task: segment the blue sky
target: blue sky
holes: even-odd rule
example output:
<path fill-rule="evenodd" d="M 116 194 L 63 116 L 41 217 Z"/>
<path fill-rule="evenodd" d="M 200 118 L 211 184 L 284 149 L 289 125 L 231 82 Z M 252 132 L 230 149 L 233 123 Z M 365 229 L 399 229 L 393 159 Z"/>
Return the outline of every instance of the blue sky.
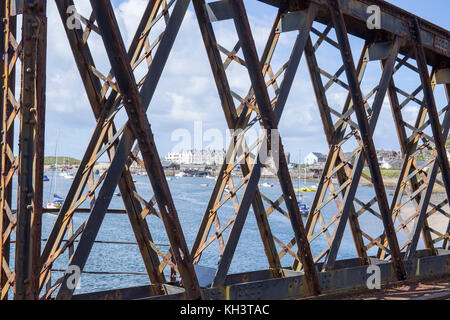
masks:
<path fill-rule="evenodd" d="M 153 128 L 160 155 L 164 156 L 180 142 L 173 139 L 180 130 L 193 132 L 197 121 L 201 120 L 205 134 L 204 147 L 209 145 L 208 138 L 220 132 L 225 136 L 225 121 L 194 14 L 191 6 L 183 24 L 166 69 L 149 110 L 149 118 Z M 81 158 L 94 128 L 95 124 L 85 93 L 53 1 L 49 5 L 49 36 L 47 106 L 46 152 L 49 156 L 55 153 L 56 134 L 59 128 L 61 135 L 58 150 L 59 155 Z M 280 125 L 280 129 L 286 149 L 291 152 L 295 161 L 301 148 L 303 156 L 312 151 L 327 152 L 327 146 L 314 96 L 312 90 L 306 65 L 302 62 L 290 97 L 286 106 L 286 111 Z M 432 0 L 427 2 L 415 0 L 392 0 L 390 2 L 445 28 L 449 29 L 450 0 Z M 276 13 L 274 8 L 253 0 L 249 0 L 244 2 L 247 7 L 258 50 L 262 50 Z M 126 43 L 130 41 L 141 15 L 146 2 L 142 0 L 113 0 L 117 15 Z M 387 105 L 383 110 L 375 137 L 376 147 L 388 149 L 399 149 L 389 108 Z M 274 70 L 283 65 L 289 55 L 296 34 L 283 35 L 273 63 Z M 233 66 L 230 70 L 231 87 L 244 95 L 250 86 L 244 70 Z M 335 51 L 332 56 L 324 49 L 317 53 L 319 62 L 334 72 L 340 67 L 339 55 Z M 91 44 L 97 63 L 97 68 L 107 74 L 109 67 L 105 62 L 105 57 L 98 38 Z M 234 46 L 234 35 L 230 35 L 230 24 L 218 24 L 217 31 L 218 38 L 230 49 Z M 379 65 L 368 69 L 367 83 L 363 83 L 363 90 L 369 91 L 379 77 Z M 346 96 L 334 88 L 330 93 L 330 104 L 340 109 L 339 105 Z M 356 57 L 362 45 L 353 38 L 352 45 Z M 411 80 L 410 84 L 405 80 L 405 89 L 414 90 L 418 83 Z M 411 114 L 410 122 L 413 122 L 414 105 L 404 109 Z M 75 2 L 86 8 L 88 1 L 80 0 Z M 118 117 L 118 123 L 125 121 L 125 117 Z M 441 99 L 437 103 L 445 103 Z M 409 80 L 406 74 L 404 78 Z"/>
<path fill-rule="evenodd" d="M 399 7 L 417 15 L 421 17 L 446 29 L 450 29 L 450 20 L 448 17 L 448 12 L 450 12 L 450 1 L 444 0 L 430 0 L 426 1 L 412 0 L 391 0 L 387 1 Z"/>

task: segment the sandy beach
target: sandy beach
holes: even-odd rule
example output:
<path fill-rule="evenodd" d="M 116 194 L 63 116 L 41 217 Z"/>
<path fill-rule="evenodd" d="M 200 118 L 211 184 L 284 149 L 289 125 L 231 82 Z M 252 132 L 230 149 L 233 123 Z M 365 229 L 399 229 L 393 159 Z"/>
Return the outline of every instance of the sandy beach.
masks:
<path fill-rule="evenodd" d="M 449 223 L 449 218 L 445 215 L 439 211 L 434 213 L 427 219 L 430 227 L 431 228 L 442 234 L 446 234 Z M 402 208 L 400 213 L 403 220 L 407 219 L 413 215 L 416 215 L 416 206 L 409 205 Z M 442 193 L 436 193 L 432 195 L 431 203 L 438 205 L 445 199 L 446 195 Z M 450 215 L 450 208 L 448 204 L 441 209 L 448 215 Z M 411 231 L 414 226 L 415 219 L 408 224 L 408 230 Z M 432 238 L 434 239 L 438 236 L 432 232 Z M 428 209 L 429 213 L 433 208 L 431 205 Z"/>

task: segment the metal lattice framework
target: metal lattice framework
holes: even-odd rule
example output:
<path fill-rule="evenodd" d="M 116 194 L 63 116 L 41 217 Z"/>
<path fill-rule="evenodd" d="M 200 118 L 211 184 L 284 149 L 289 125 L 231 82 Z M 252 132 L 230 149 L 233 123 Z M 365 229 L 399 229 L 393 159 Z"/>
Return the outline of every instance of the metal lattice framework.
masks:
<path fill-rule="evenodd" d="M 383 268 L 384 280 L 403 280 L 433 273 L 449 273 L 450 219 L 445 234 L 430 226 L 430 217 L 434 215 L 449 217 L 450 175 L 445 141 L 449 133 L 450 61 L 448 32 L 383 1 L 373 0 L 332 0 L 262 1 L 276 7 L 278 11 L 262 54 L 258 54 L 243 0 L 214 1 L 196 0 L 192 1 L 227 125 L 233 135 L 192 248 L 188 248 L 157 149 L 147 113 L 190 2 L 186 0 L 149 0 L 130 46 L 126 49 L 110 0 L 91 0 L 91 13 L 85 17 L 77 13 L 78 29 L 67 23 L 76 7 L 72 0 L 55 0 L 96 124 L 79 167 L 49 236 L 41 250 L 41 228 L 44 156 L 46 55 L 46 0 L 5 1 L 0 9 L 2 36 L 1 154 L 0 275 L 1 300 L 13 291 L 15 299 L 142 298 L 165 296 L 190 299 L 239 298 L 277 298 L 314 295 L 356 285 L 367 266 L 375 264 Z M 307 220 L 303 222 L 278 129 L 297 74 L 301 72 L 302 57 L 305 61 L 330 151 Z M 151 286 L 108 291 L 77 296 L 71 282 L 73 267 L 84 268 L 118 186 Z M 400 177 L 391 198 L 387 195 L 373 137 L 387 96 L 403 159 Z M 234 275 L 228 273 L 246 221 L 253 211 L 270 270 Z M 206 289 L 200 283 L 202 256 L 214 247 L 219 249 L 218 266 Z M 271 170 L 278 179 L 283 194 L 272 200 L 258 188 L 263 168 Z M 153 193 L 151 200 L 139 195 L 129 168 L 136 163 L 146 171 Z M 297 32 L 288 60 L 277 70 L 273 62 L 278 53 L 277 46 L 283 33 Z M 166 252 L 155 242 L 147 219 L 158 216 L 166 233 L 170 249 Z M 271 228 L 271 215 L 283 215 L 292 233 L 292 240 L 286 243 Z M 227 34 L 238 39 L 233 49 L 219 44 L 215 25 L 227 21 L 233 24 Z M 339 261 L 338 257 L 346 229 L 352 234 L 356 260 Z M 247 92 L 239 92 L 231 87 L 234 66 L 244 69 L 251 85 Z M 381 27 L 375 31 L 367 28 L 367 8 L 374 5 L 380 8 Z M 63 277 L 53 279 L 53 267 L 66 253 L 70 257 Z M 370 67 L 378 62 L 380 75 L 373 89 L 364 84 Z M 336 72 L 326 71 L 322 50 L 343 64 Z M 110 160 L 109 169 L 96 178 L 93 173 L 96 162 L 106 154 Z M 88 205 L 89 217 L 75 230 L 73 216 Z M 350 36 L 363 43 L 359 61 L 353 59 Z M 432 200 L 433 191 L 438 184 L 445 189 L 447 198 L 439 204 Z M 442 85 L 445 91 L 448 105 L 438 106 L 434 91 Z M 256 141 L 249 144 L 245 136 L 256 126 L 264 129 Z M 360 197 L 357 192 L 362 181 L 372 189 L 370 199 Z M 371 234 L 363 220 L 369 215 L 382 233 Z M 107 60 L 96 61 L 90 47 L 103 47 Z M 401 87 L 406 74 L 418 87 L 411 93 Z M 415 124 L 407 123 L 406 108 L 416 104 Z M 330 97 L 335 89 L 346 98 L 339 107 Z M 406 206 L 414 206 L 417 213 L 405 218 L 400 212 Z M 424 164 L 419 160 L 424 149 L 435 157 Z M 430 267 L 416 271 L 413 267 L 427 257 Z M 16 206 L 12 195 L 14 175 L 18 177 Z M 231 174 L 238 166 L 243 173 L 239 181 Z M 12 238 L 15 245 L 15 266 L 11 265 Z M 23 34 L 17 35 L 17 20 L 20 16 Z M 231 217 L 223 208 L 229 204 L 234 208 Z M 15 86 L 20 65 L 20 93 Z M 127 122 L 120 123 L 118 114 L 126 114 Z M 15 124 L 20 129 L 18 141 L 14 137 Z M 291 265 L 283 266 L 281 260 L 290 257 Z M 353 283 L 343 284 L 349 275 L 353 275 Z M 416 250 L 421 240 L 427 250 Z M 98 64 L 110 68 L 103 73 Z M 18 143 L 19 149 L 16 156 L 14 146 Z"/>

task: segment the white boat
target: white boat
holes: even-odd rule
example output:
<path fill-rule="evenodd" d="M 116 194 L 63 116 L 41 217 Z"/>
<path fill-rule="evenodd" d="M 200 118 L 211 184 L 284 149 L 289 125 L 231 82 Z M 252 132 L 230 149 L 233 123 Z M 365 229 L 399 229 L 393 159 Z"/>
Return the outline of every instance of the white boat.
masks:
<path fill-rule="evenodd" d="M 266 188 L 270 188 L 274 187 L 274 185 L 266 182 L 261 184 L 260 185 L 260 186 Z"/>
<path fill-rule="evenodd" d="M 48 209 L 60 209 L 60 206 L 58 205 L 54 202 L 51 202 L 47 203 L 47 204 L 45 208 Z"/>
<path fill-rule="evenodd" d="M 58 151 L 59 129 L 58 130 L 55 152 L 55 162 L 54 166 L 55 170 L 53 174 L 52 180 L 50 188 L 50 197 L 53 196 L 53 201 L 48 201 L 46 205 L 45 206 L 46 209 L 60 209 L 64 202 L 64 201 L 63 197 L 59 196 L 57 193 L 57 171 L 56 171 L 58 167 L 58 155 L 57 157 Z"/>
<path fill-rule="evenodd" d="M 70 172 L 64 172 L 65 173 L 61 176 L 65 179 L 72 180 L 74 179 L 74 173 Z"/>
<path fill-rule="evenodd" d="M 176 174 L 175 173 L 175 177 L 179 178 L 187 176 L 186 175 L 186 173 L 182 171 L 180 172 Z"/>
<path fill-rule="evenodd" d="M 54 194 L 54 200 L 52 202 L 48 202 L 46 206 L 44 207 L 47 209 L 60 209 L 62 206 L 64 202 L 64 199 L 58 195 L 56 194 Z"/>
<path fill-rule="evenodd" d="M 205 177 L 206 179 L 215 180 L 216 178 L 212 176 L 209 176 L 209 175 Z"/>
<path fill-rule="evenodd" d="M 208 184 L 201 184 L 202 187 L 208 187 Z"/>

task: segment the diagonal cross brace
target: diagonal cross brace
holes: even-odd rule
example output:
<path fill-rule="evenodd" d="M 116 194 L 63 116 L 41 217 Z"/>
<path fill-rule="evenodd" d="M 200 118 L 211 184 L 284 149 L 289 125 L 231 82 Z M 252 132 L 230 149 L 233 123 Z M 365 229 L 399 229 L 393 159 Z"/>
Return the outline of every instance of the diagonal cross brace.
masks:
<path fill-rule="evenodd" d="M 344 200 L 344 206 L 342 216 L 335 231 L 329 255 L 327 257 L 324 268 L 329 269 L 333 268 L 337 257 L 338 249 L 344 233 L 350 207 L 353 206 L 353 202 L 357 187 L 358 187 L 364 165 L 364 155 L 361 151 L 356 157 L 351 184 Z M 388 64 L 383 73 L 377 93 L 372 107 L 373 113 L 369 124 L 370 128 L 370 136 L 374 133 L 376 124 L 378 120 L 391 77 L 392 77 L 396 59 L 399 51 L 400 43 L 399 39 L 395 39 L 387 64 Z"/>
<path fill-rule="evenodd" d="M 7 293 L 11 284 L 8 280 L 8 272 L 10 260 L 10 232 L 13 226 L 13 222 L 10 218 L 10 211 L 12 207 L 12 180 L 8 177 L 17 170 L 14 167 L 14 160 L 8 155 L 14 151 L 14 125 L 9 125 L 11 117 L 15 118 L 14 113 L 14 107 L 11 100 L 11 95 L 14 96 L 15 92 L 15 82 L 16 64 L 14 61 L 15 56 L 18 55 L 19 48 L 14 49 L 11 43 L 11 38 L 15 37 L 17 32 L 16 16 L 10 15 L 10 9 L 11 1 L 7 0 L 0 7 L 0 49 L 3 53 L 0 58 L 2 63 L 0 67 L 0 87 L 2 91 L 0 95 L 0 106 L 2 130 L 1 141 L 2 139 L 1 154 L 1 175 L 0 180 L 1 184 L 0 195 L 1 206 L 0 219 L 0 300 L 7 299 Z M 4 237 L 7 233 L 8 237 Z"/>
<path fill-rule="evenodd" d="M 206 5 L 204 1 L 194 0 L 193 2 L 200 28 L 208 55 L 215 80 L 228 126 L 230 130 L 234 130 L 243 129 L 238 118 L 235 106 L 219 51 L 216 45 L 216 40 L 213 29 L 206 10 Z M 270 267 L 276 278 L 282 276 L 282 268 L 275 245 L 259 190 L 257 190 L 255 197 L 252 203 L 253 208 Z M 209 210 L 215 203 L 218 196 L 226 168 L 226 164 L 224 164 L 221 169 L 218 180 L 215 187 L 209 204 L 200 227 L 199 234 L 192 249 L 192 253 L 194 261 L 200 259 L 195 257 L 200 244 L 206 240 L 205 237 L 209 232 L 212 222 L 209 216 Z M 269 54 L 270 44 L 278 38 L 275 34 L 275 29 L 278 25 L 279 21 L 279 14 L 272 29 L 270 37 L 263 56 L 264 61 Z M 246 163 L 240 165 L 244 176 L 247 176 L 250 172 L 249 165 Z M 247 112 L 243 112 L 244 117 Z"/>
<path fill-rule="evenodd" d="M 91 4 L 97 17 L 98 26 L 114 73 L 117 81 L 124 105 L 130 120 L 129 125 L 139 145 L 146 170 L 150 179 L 157 203 L 160 210 L 160 215 L 166 229 L 172 250 L 172 254 L 177 264 L 179 272 L 189 298 L 198 299 L 201 295 L 199 286 L 175 207 L 159 157 L 148 118 L 145 111 L 146 110 L 141 99 L 133 72 L 128 61 L 124 45 L 111 4 L 108 0 L 92 0 Z"/>
<path fill-rule="evenodd" d="M 104 183 L 99 193 L 97 201 L 91 211 L 90 217 L 86 226 L 86 230 L 92 230 L 89 232 L 84 232 L 73 258 L 71 264 L 79 263 L 78 267 L 83 268 L 98 231 L 114 192 L 115 187 L 119 181 L 120 175 L 129 156 L 135 140 L 129 124 L 126 128 L 117 148 L 117 152 L 112 162 Z M 155 91 L 159 79 L 161 75 L 176 36 L 190 1 L 184 0 L 178 0 L 175 6 L 163 37 L 161 40 L 159 47 L 149 71 L 149 75 L 145 80 L 141 90 L 140 96 L 143 106 L 147 109 Z M 190 298 L 198 298 L 198 291 L 196 287 L 195 280 L 189 281 L 188 277 L 184 279 L 186 286 L 187 293 Z M 74 292 L 67 287 L 66 278 L 56 298 L 61 299 L 69 299 Z M 183 259 L 189 259 L 187 254 L 183 251 L 179 255 L 184 255 Z M 180 241 L 179 244 L 185 242 L 178 238 L 178 235 L 174 235 L 176 241 Z M 195 279 L 195 274 L 191 274 L 186 276 Z M 141 149 L 142 152 L 148 152 L 148 150 Z M 155 189 L 155 195 L 158 191 Z M 170 217 L 173 219 L 177 217 Z"/>
<path fill-rule="evenodd" d="M 424 101 L 427 107 L 437 154 L 437 160 L 438 160 L 448 199 L 450 199 L 450 171 L 448 159 L 445 147 L 445 140 L 444 140 L 442 128 L 439 121 L 439 114 L 438 114 L 435 100 L 431 86 L 431 81 L 429 75 L 422 39 L 419 23 L 417 17 L 415 17 L 412 22 L 412 35 L 414 39 L 414 51 L 415 51 L 418 68 L 422 83 L 424 95 Z"/>
<path fill-rule="evenodd" d="M 73 182 L 50 235 L 42 254 L 41 261 L 44 268 L 48 265 L 49 258 L 53 260 L 52 256 L 61 244 L 68 224 L 70 220 L 66 219 L 66 215 L 80 196 L 88 178 L 84 170 L 92 161 L 103 140 L 109 144 L 109 140 L 114 133 L 115 129 L 113 124 L 108 127 L 105 123 L 116 104 L 117 92 L 113 90 L 106 102 L 102 97 L 102 90 L 99 80 L 92 72 L 90 66 L 95 66 L 87 43 L 84 43 L 82 31 L 69 29 L 66 23 L 67 8 L 74 4 L 72 0 L 57 0 L 57 6 L 67 34 L 79 71 L 95 116 L 97 121 L 97 125 Z M 159 259 L 150 244 L 152 240 L 150 232 L 146 223 L 141 217 L 142 207 L 133 195 L 136 190 L 131 174 L 127 168 L 125 168 L 120 179 L 119 188 L 134 232 L 147 270 L 152 283 L 165 283 L 164 275 L 159 272 Z M 160 5 L 160 0 L 149 1 L 129 51 L 129 58 L 133 61 L 138 58 L 142 50 L 142 43 L 146 28 L 151 25 Z M 110 147 L 109 152 L 110 159 L 114 157 L 114 150 Z M 44 272 L 41 278 L 42 286 L 48 272 Z"/>
<path fill-rule="evenodd" d="M 392 113 L 395 121 L 397 133 L 400 145 L 405 159 L 403 163 L 399 179 L 391 203 L 391 215 L 394 215 L 397 206 L 401 199 L 401 195 L 406 187 L 405 180 L 410 173 L 415 171 L 414 159 L 413 154 L 417 149 L 419 137 L 414 133 L 412 134 L 417 138 L 408 138 L 404 124 L 403 116 L 401 112 L 402 107 L 400 105 L 396 91 L 396 87 L 393 79 L 391 79 L 388 92 Z M 425 121 L 426 110 L 423 106 L 420 109 L 416 122 L 415 127 L 421 127 Z M 424 238 L 426 246 L 429 250 L 433 248 L 430 232 L 424 229 Z M 409 179 L 411 189 L 414 191 L 418 190 L 420 187 L 419 181 L 415 175 Z M 383 257 L 385 253 L 380 250 L 379 249 L 378 256 Z M 416 199 L 420 204 L 423 199 Z M 383 236 L 381 239 L 386 242 Z"/>
<path fill-rule="evenodd" d="M 396 275 L 399 280 L 405 279 L 406 274 L 399 248 L 398 242 L 389 208 L 386 192 L 383 183 L 381 172 L 376 154 L 376 150 L 373 141 L 371 128 L 366 115 L 361 89 L 358 82 L 356 71 L 351 51 L 350 45 L 342 12 L 341 12 L 339 3 L 333 0 L 327 0 L 337 37 L 339 43 L 341 47 L 341 52 L 352 97 L 364 147 L 365 157 L 370 169 L 372 180 L 377 197 L 379 209 L 381 213 L 386 234 L 388 240 Z"/>
<path fill-rule="evenodd" d="M 320 188 L 316 194 L 306 226 L 309 238 L 313 234 L 318 216 L 315 212 L 318 207 L 325 197 L 328 183 L 325 179 L 330 179 L 333 167 L 343 162 L 341 158 L 337 153 L 343 152 L 337 145 L 344 139 L 346 125 L 343 121 L 342 127 L 335 128 L 329 110 L 329 106 L 324 86 L 318 69 L 319 69 L 313 46 L 310 39 L 305 51 L 310 74 L 326 135 L 331 150 L 324 168 L 324 173 L 319 184 Z M 350 224 L 354 241 L 358 255 L 363 262 L 367 262 L 368 260 L 362 237 L 361 231 L 354 206 L 352 204 L 350 215 Z M 366 69 L 367 63 L 364 58 L 367 52 L 367 42 L 362 51 L 358 66 L 359 80 L 360 82 Z M 343 167 L 337 172 L 340 185 L 344 185 L 350 178 Z M 342 113 L 346 113 L 351 106 L 351 98 L 349 94 Z"/>
<path fill-rule="evenodd" d="M 235 1 L 227 1 L 233 16 L 234 23 L 237 31 L 244 55 L 248 71 L 258 106 L 264 128 L 269 132 L 272 130 L 277 130 L 278 126 L 285 102 L 284 98 L 280 99 L 281 103 L 275 108 L 276 115 L 273 111 L 263 76 L 262 77 L 261 68 L 253 38 L 244 5 L 242 0 Z M 278 175 L 282 191 L 285 196 L 286 205 L 288 210 L 291 223 L 295 234 L 299 252 L 304 266 L 306 282 L 311 294 L 318 294 L 320 291 L 316 270 L 310 248 L 297 203 L 294 190 L 287 165 L 281 139 L 279 139 L 279 149 L 272 149 L 270 138 L 272 132 L 267 134 L 269 149 L 274 153 L 278 153 L 279 163 Z M 261 166 L 260 157 L 258 156 L 257 161 L 250 175 L 250 181 L 245 191 L 239 210 L 237 220 L 240 214 L 246 213 L 250 204 L 250 199 L 252 199 L 256 191 L 256 185 L 261 173 Z M 222 283 L 225 277 L 227 266 L 230 262 L 223 258 L 231 259 L 231 254 L 234 250 L 233 246 L 230 246 L 229 252 L 225 251 L 216 275 L 215 284 Z M 291 81 L 285 81 L 286 88 L 281 90 L 287 94 L 290 91 Z M 297 68 L 293 68 L 292 72 L 288 77 L 293 77 Z M 304 45 L 309 37 L 304 36 Z M 233 238 L 230 233 L 229 241 Z M 238 239 L 233 239 L 236 243 Z"/>
<path fill-rule="evenodd" d="M 421 199 L 419 209 L 419 215 L 413 228 L 413 236 L 407 250 L 406 255 L 407 258 L 410 259 L 414 258 L 420 236 L 420 233 L 423 229 L 426 220 L 430 199 L 433 191 L 433 187 L 435 183 L 439 169 L 440 165 L 439 163 L 435 161 L 431 170 L 428 176 L 428 187 L 424 195 Z M 448 110 L 445 115 L 443 123 L 443 136 L 448 137 L 450 130 L 450 110 Z M 448 96 L 450 85 L 446 84 L 446 92 Z M 444 250 L 445 248 L 446 243 L 444 243 Z M 448 234 L 448 228 L 447 231 Z"/>
<path fill-rule="evenodd" d="M 415 131 L 408 139 L 406 132 L 402 113 L 401 112 L 402 107 L 399 103 L 399 100 L 396 91 L 396 86 L 392 78 L 389 87 L 389 96 L 392 112 L 396 123 L 397 133 L 402 151 L 405 159 L 402 166 L 400 177 L 395 190 L 391 206 L 391 214 L 394 220 L 396 217 L 400 218 L 398 211 L 398 207 L 401 200 L 402 194 L 406 188 L 406 181 L 410 183 L 411 190 L 415 193 L 422 187 L 415 175 L 411 176 L 413 172 L 417 172 L 414 162 L 414 154 L 417 150 L 419 136 Z M 433 175 L 429 175 L 427 186 L 424 196 L 419 196 L 412 198 L 418 202 L 419 208 L 428 207 L 431 195 L 426 195 L 433 190 L 435 179 L 432 178 Z M 427 249 L 434 250 L 434 246 L 430 232 L 427 228 L 427 224 L 424 220 L 423 229 L 424 241 Z M 418 114 L 414 129 L 423 126 L 426 120 L 427 110 L 422 104 Z M 380 249 L 377 256 L 383 258 L 387 253 Z M 383 234 L 381 240 L 386 246 L 386 240 Z M 404 228 L 407 230 L 407 224 L 404 224 Z M 417 69 L 412 71 L 418 72 Z M 434 163 L 433 167 L 438 164 Z M 412 95 L 416 95 L 415 91 Z"/>

